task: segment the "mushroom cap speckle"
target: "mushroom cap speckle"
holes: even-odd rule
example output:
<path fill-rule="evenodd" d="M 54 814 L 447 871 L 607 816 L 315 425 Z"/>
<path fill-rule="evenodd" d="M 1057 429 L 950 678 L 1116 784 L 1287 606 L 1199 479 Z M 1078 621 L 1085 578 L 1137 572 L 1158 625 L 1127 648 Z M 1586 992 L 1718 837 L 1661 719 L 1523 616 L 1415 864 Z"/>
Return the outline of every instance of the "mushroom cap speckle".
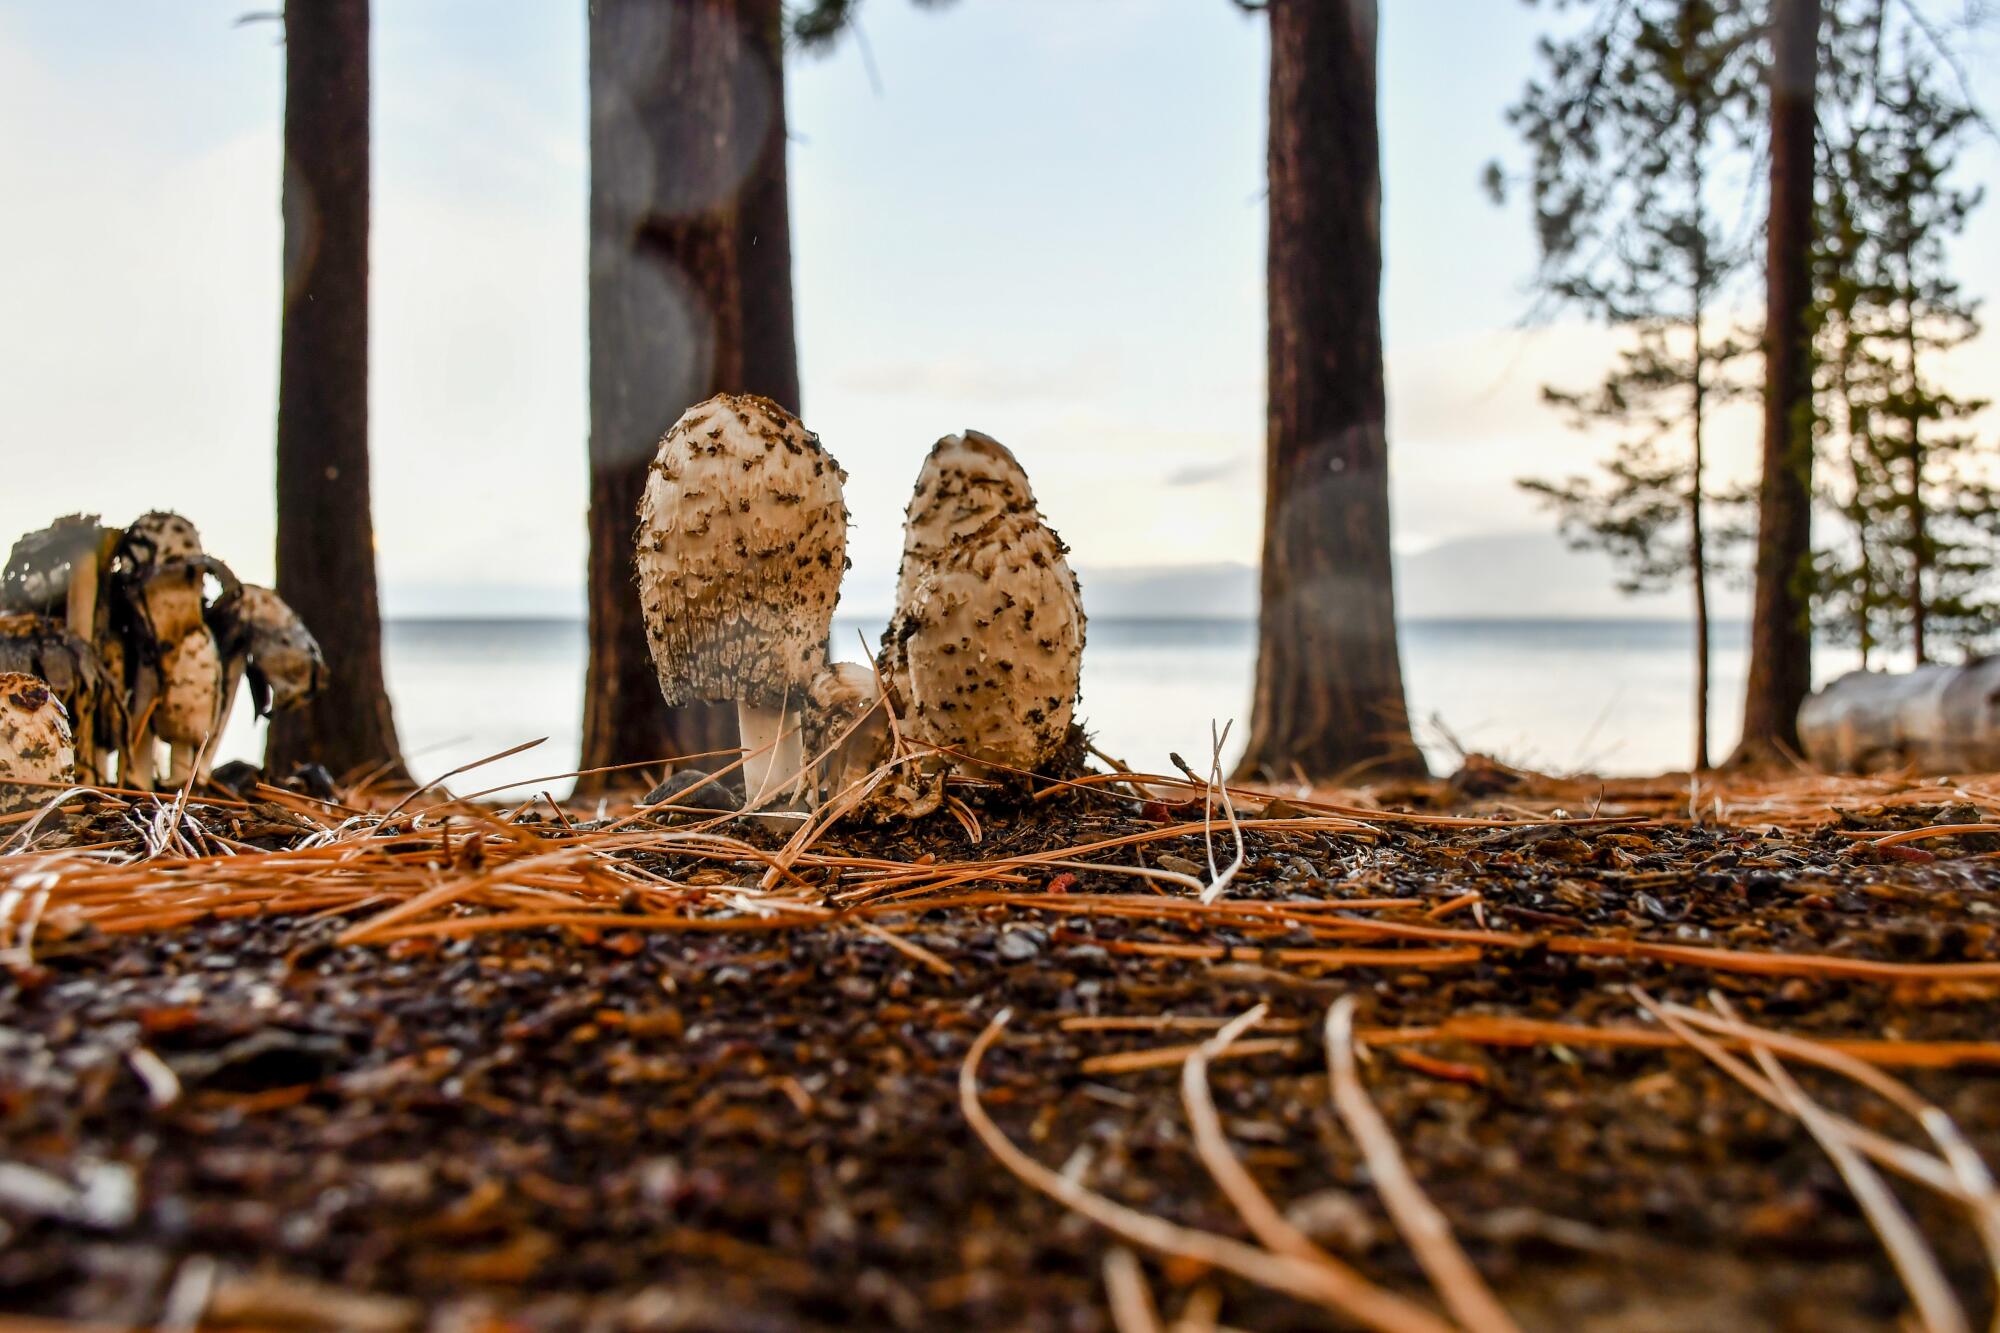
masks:
<path fill-rule="evenodd" d="M 997 514 L 942 557 L 923 563 L 885 638 L 884 667 L 899 704 L 902 729 L 914 739 L 960 751 L 974 760 L 1032 770 L 1040 767 L 1060 750 L 1071 722 L 1078 692 L 1085 623 L 1078 587 L 1059 538 L 1032 513 Z"/>
<path fill-rule="evenodd" d="M 51 689 L 40 678 L 20 673 L 0 673 L 0 811 L 7 811 L 50 798 L 54 793 L 46 787 L 27 784 L 64 783 L 71 779 L 75 756 L 67 713 Z"/>
<path fill-rule="evenodd" d="M 204 553 L 199 532 L 189 519 L 169 511 L 150 511 L 133 522 L 125 531 L 125 545 L 137 563 L 152 564 L 170 561 L 190 561 L 199 559 Z"/>
<path fill-rule="evenodd" d="M 1012 514 L 1041 519 L 1027 475 L 1010 450 L 987 434 L 969 429 L 961 434 L 944 436 L 933 445 L 922 466 L 906 513 L 904 546 L 898 576 L 897 605 L 906 604 L 924 565 L 939 558 L 998 515 Z"/>
<path fill-rule="evenodd" d="M 825 660 L 831 619 L 846 561 L 845 472 L 795 416 L 763 396 L 724 394 L 690 408 L 662 438 L 640 506 L 636 563 L 643 617 L 660 687 L 670 706 L 695 701 L 733 701 L 769 709 L 805 688 Z"/>

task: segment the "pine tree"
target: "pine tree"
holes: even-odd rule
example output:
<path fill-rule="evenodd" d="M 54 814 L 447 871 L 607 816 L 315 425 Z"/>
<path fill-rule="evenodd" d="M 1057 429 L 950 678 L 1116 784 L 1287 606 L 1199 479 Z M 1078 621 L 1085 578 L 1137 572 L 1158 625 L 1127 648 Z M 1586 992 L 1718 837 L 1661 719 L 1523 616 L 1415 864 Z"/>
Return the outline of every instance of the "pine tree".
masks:
<path fill-rule="evenodd" d="M 1939 639 L 1970 648 L 2000 629 L 2000 607 L 1987 589 L 2000 554 L 1995 545 L 1996 492 L 1982 464 L 1992 456 L 1969 427 L 1985 402 L 1951 394 L 1935 377 L 1936 358 L 1978 334 L 1977 306 L 1949 273 L 1949 243 L 1961 233 L 1982 194 L 1951 179 L 1956 156 L 1977 123 L 1977 113 L 1935 69 L 1931 49 L 1907 28 L 1884 32 L 1879 17 L 1855 32 L 1866 53 L 1852 62 L 1864 77 L 1829 150 L 1819 267 L 1821 276 L 1820 392 L 1829 426 L 1823 441 L 1837 479 L 1828 498 L 1845 522 L 1843 541 L 1821 554 L 1821 605 L 1837 614 L 1842 637 L 1859 645 L 1866 666 L 1875 649 L 1907 646 L 1917 664 L 1929 660 Z"/>
<path fill-rule="evenodd" d="M 1521 483 L 1556 509 L 1571 544 L 1608 551 L 1621 568 L 1621 588 L 1631 593 L 1685 583 L 1692 594 L 1696 639 L 1694 766 L 1708 766 L 1709 586 L 1722 546 L 1710 508 L 1738 497 L 1718 493 L 1707 474 L 1707 434 L 1715 407 L 1743 391 L 1729 371 L 1748 344 L 1719 325 L 1718 305 L 1751 260 L 1750 248 L 1726 230 L 1745 185 L 1728 173 L 1744 161 L 1754 143 L 1760 104 L 1760 22 L 1742 6 L 1707 0 L 1632 0 L 1599 5 L 1594 22 L 1575 36 L 1541 43 L 1542 71 L 1509 114 L 1533 153 L 1530 188 L 1542 259 L 1536 284 L 1549 300 L 1629 331 L 1632 341 L 1599 388 L 1584 394 L 1545 388 L 1545 397 L 1581 424 L 1612 424 L 1627 433 L 1600 482 L 1528 480 Z M 1496 167 L 1488 177 L 1498 197 L 1506 185 Z"/>

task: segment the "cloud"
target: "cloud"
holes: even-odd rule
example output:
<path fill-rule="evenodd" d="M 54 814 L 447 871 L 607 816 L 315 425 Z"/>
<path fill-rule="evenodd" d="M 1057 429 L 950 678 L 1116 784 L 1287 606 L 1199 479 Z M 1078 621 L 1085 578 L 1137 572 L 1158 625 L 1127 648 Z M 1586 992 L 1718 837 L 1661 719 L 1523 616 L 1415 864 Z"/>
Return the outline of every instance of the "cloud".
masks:
<path fill-rule="evenodd" d="M 1168 472 L 1162 479 L 1163 484 L 1170 487 L 1196 487 L 1239 476 L 1252 461 L 1247 455 L 1233 454 L 1225 458 L 1190 462 Z"/>

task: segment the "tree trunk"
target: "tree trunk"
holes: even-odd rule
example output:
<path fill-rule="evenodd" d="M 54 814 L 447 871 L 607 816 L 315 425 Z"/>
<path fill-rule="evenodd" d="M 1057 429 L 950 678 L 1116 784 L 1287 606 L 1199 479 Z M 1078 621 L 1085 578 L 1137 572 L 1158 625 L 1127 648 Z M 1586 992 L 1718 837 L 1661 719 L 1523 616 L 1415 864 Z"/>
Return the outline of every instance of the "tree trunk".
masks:
<path fill-rule="evenodd" d="M 592 0 L 589 8 L 591 133 L 589 631 L 581 767 L 589 769 L 663 759 L 736 744 L 733 709 L 712 704 L 670 710 L 662 700 L 647 648 L 633 572 L 633 531 L 649 465 L 660 438 L 686 408 L 723 390 L 762 393 L 796 412 L 800 399 L 793 327 L 779 0 Z M 627 775 L 611 772 L 581 778 L 578 791 L 601 791 Z"/>
<path fill-rule="evenodd" d="M 1928 562 L 1928 527 L 1923 488 L 1924 472 L 1924 452 L 1917 338 L 1917 305 L 1915 297 L 1914 256 L 1904 251 L 1904 270 L 1910 285 L 1905 297 L 1903 337 L 1907 379 L 1907 458 L 1909 474 L 1907 505 L 1910 565 L 1907 595 L 1909 602 L 1914 664 L 1920 668 L 1929 661 L 1927 638 L 1928 610 L 1924 577 Z"/>
<path fill-rule="evenodd" d="M 1238 774 L 1329 779 L 1346 774 L 1421 774 L 1425 764 L 1410 735 L 1397 640 L 1390 551 L 1384 375 L 1380 315 L 1381 215 L 1374 0 L 1270 0 L 1267 472 L 1258 644 L 1250 740 Z"/>
<path fill-rule="evenodd" d="M 1689 499 L 1689 557 L 1692 574 L 1696 642 L 1693 770 L 1698 773 L 1709 769 L 1710 682 L 1712 657 L 1707 573 L 1704 490 L 1705 478 L 1705 411 L 1706 391 L 1701 323 L 1702 302 L 1698 296 L 1695 307 L 1692 402 L 1692 482 Z"/>
<path fill-rule="evenodd" d="M 1752 627 L 1743 735 L 1731 763 L 1768 761 L 1798 749 L 1797 714 L 1811 687 L 1811 631 L 1807 593 L 1811 543 L 1810 512 L 1812 476 L 1811 317 L 1811 265 L 1816 121 L 1815 99 L 1821 0 L 1772 0 L 1770 212 L 1767 233 L 1767 308 L 1764 350 L 1766 369 L 1762 459 Z"/>
<path fill-rule="evenodd" d="M 302 709 L 273 716 L 266 754 L 266 767 L 281 775 L 302 762 L 319 762 L 340 778 L 376 774 L 393 782 L 406 778 L 384 680 L 370 494 L 368 400 L 370 145 L 369 0 L 319 0 L 287 6 L 283 205 L 284 283 L 277 432 L 277 590 L 318 637 L 329 667 L 325 690 Z"/>

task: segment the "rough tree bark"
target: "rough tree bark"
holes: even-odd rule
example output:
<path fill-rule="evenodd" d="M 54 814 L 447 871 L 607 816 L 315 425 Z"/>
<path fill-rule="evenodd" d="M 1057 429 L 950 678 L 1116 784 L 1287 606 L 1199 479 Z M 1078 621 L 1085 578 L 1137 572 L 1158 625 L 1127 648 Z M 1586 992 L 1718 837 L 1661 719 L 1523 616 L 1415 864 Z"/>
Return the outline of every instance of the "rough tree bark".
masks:
<path fill-rule="evenodd" d="M 758 392 L 799 410 L 787 195 L 780 0 L 591 0 L 589 11 L 591 129 L 589 630 L 581 767 L 588 769 L 662 759 L 736 744 L 733 712 L 724 706 L 669 710 L 661 699 L 647 649 L 633 572 L 632 536 L 649 463 L 659 439 L 686 408 L 722 390 Z M 579 791 L 603 790 L 627 775 L 613 772 L 585 777 Z"/>
<path fill-rule="evenodd" d="M 1362 771 L 1375 775 L 1424 772 L 1407 717 L 1395 621 L 1390 542 L 1381 313 L 1381 198 L 1377 109 L 1375 0 L 1270 0 L 1267 475 L 1258 642 L 1250 739 L 1238 774 L 1326 778 Z"/>
<path fill-rule="evenodd" d="M 285 172 L 283 181 L 284 285 L 277 429 L 277 590 L 319 638 L 329 667 L 326 689 L 305 708 L 273 717 L 266 752 L 267 768 L 282 774 L 301 762 L 319 762 L 340 778 L 374 774 L 393 782 L 406 777 L 384 680 L 371 507 L 368 424 L 370 145 L 369 0 L 315 0 L 286 6 Z"/>
<path fill-rule="evenodd" d="M 1821 0 L 1773 0 L 1771 12 L 1771 76 L 1770 211 L 1767 233 L 1767 298 L 1763 440 L 1751 644 L 1742 739 L 1731 758 L 1731 764 L 1766 762 L 1798 751 L 1797 714 L 1811 687 L 1811 637 L 1806 580 L 1811 556 L 1810 513 L 1812 477 L 1811 257 L 1816 127 L 1815 97 Z"/>

